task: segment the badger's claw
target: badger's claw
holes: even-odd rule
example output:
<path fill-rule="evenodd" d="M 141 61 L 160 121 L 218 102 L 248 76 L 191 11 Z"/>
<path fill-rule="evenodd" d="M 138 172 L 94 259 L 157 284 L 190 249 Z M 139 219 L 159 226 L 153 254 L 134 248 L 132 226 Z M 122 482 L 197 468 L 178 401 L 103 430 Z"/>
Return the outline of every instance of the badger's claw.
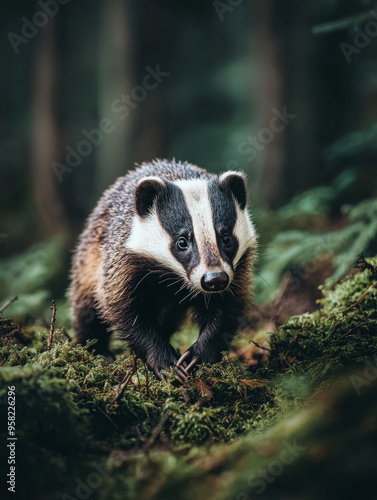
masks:
<path fill-rule="evenodd" d="M 209 349 L 207 344 L 204 344 L 202 339 L 200 337 L 178 360 L 175 367 L 179 367 L 183 371 L 186 376 L 189 375 L 189 371 L 197 364 L 206 363 L 212 364 L 221 361 L 222 356 L 220 351 L 214 345 Z"/>
<path fill-rule="evenodd" d="M 181 375 L 176 374 L 176 379 L 182 384 L 184 384 L 185 380 L 185 379 L 180 376 Z"/>
<path fill-rule="evenodd" d="M 183 363 L 185 359 L 191 355 L 191 351 L 189 348 L 178 360 L 176 364 L 176 367 L 178 367 Z M 187 372 L 187 367 L 186 370 Z"/>
<path fill-rule="evenodd" d="M 176 368 L 179 367 L 184 372 L 185 376 L 189 375 L 189 371 L 194 365 L 198 363 L 200 359 L 199 356 L 195 355 L 190 362 L 188 366 L 184 367 L 180 366 L 187 358 L 193 354 L 191 349 L 188 349 L 179 359 L 176 364 Z"/>
<path fill-rule="evenodd" d="M 153 371 L 156 377 L 161 381 L 166 381 L 165 377 L 163 376 L 159 370 L 155 369 Z"/>
<path fill-rule="evenodd" d="M 186 368 L 186 372 L 188 372 L 193 366 L 199 362 L 200 358 L 198 356 L 194 356 L 194 357 L 190 363 Z"/>
<path fill-rule="evenodd" d="M 187 371 L 181 366 L 182 367 L 175 367 L 174 370 L 178 379 L 182 379 L 185 380 L 188 375 Z"/>

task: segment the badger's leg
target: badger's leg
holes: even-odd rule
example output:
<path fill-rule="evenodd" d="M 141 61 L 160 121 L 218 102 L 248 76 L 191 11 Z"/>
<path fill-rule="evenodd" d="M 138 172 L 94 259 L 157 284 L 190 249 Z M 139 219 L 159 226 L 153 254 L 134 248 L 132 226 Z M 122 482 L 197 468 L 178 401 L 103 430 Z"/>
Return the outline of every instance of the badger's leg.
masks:
<path fill-rule="evenodd" d="M 114 359 L 109 349 L 109 342 L 110 334 L 108 330 L 109 325 L 100 318 L 96 309 L 91 299 L 81 300 L 80 304 L 75 306 L 74 310 L 73 325 L 76 332 L 76 342 L 84 345 L 89 340 L 97 339 L 97 341 L 92 348 L 98 354 L 104 355 L 107 359 Z"/>
<path fill-rule="evenodd" d="M 122 328 L 123 333 L 122 337 L 126 340 L 137 356 L 144 360 L 149 367 L 160 380 L 164 380 L 162 370 L 170 371 L 170 367 L 175 367 L 180 355 L 169 342 L 170 332 L 166 332 L 161 326 L 143 317 L 142 312 L 135 317 L 137 318 L 132 326 Z M 174 368 L 178 379 L 182 382 L 186 376 L 185 367 Z"/>
<path fill-rule="evenodd" d="M 221 361 L 222 355 L 221 353 L 230 349 L 232 341 L 239 325 L 239 315 L 242 311 L 239 305 L 234 300 L 230 300 L 222 305 L 218 300 L 216 305 L 209 310 L 202 307 L 196 308 L 196 316 L 200 331 L 198 339 L 180 358 L 177 363 L 178 368 L 185 360 L 188 364 L 186 368 L 187 373 L 195 364 L 202 363 L 215 363 Z"/>
<path fill-rule="evenodd" d="M 72 269 L 72 281 L 69 293 L 70 300 L 73 308 L 73 326 L 76 332 L 76 341 L 81 344 L 85 345 L 86 341 L 96 339 L 97 341 L 92 348 L 96 353 L 104 355 L 109 359 L 114 359 L 108 348 L 110 334 L 108 329 L 110 325 L 101 318 L 98 308 L 96 298 L 98 301 L 98 289 L 102 290 L 98 285 L 99 269 L 102 267 L 99 241 L 91 234 L 93 230 L 88 227 L 81 236 L 81 242 L 74 257 Z"/>

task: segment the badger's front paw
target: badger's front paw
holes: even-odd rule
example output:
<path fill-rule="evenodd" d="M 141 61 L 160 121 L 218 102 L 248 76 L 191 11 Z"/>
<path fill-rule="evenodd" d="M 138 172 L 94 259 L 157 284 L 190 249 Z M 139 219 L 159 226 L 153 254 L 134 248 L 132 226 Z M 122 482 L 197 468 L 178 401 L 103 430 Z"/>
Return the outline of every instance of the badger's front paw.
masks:
<path fill-rule="evenodd" d="M 187 374 L 185 370 L 186 362 L 179 367 L 177 367 L 177 362 L 180 357 L 180 353 L 173 348 L 170 344 L 165 350 L 157 353 L 155 351 L 152 355 L 148 356 L 146 360 L 147 364 L 152 371 L 159 380 L 164 381 L 165 377 L 162 375 L 162 371 L 168 371 L 168 373 L 173 365 L 178 381 L 179 380 L 182 384 L 187 376 Z"/>
<path fill-rule="evenodd" d="M 221 350 L 220 350 L 214 346 L 208 346 L 201 342 L 200 343 L 200 337 L 179 359 L 177 362 L 176 367 L 180 367 L 183 365 L 185 373 L 187 374 L 192 367 L 198 364 L 205 363 L 213 364 L 222 360 Z M 183 363 L 188 363 L 186 367 Z"/>

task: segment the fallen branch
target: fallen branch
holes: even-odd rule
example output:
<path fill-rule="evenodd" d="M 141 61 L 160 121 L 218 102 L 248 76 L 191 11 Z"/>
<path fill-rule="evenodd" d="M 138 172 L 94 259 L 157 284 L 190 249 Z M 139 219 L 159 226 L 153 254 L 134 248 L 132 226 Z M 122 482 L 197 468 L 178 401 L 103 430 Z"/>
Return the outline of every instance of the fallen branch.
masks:
<path fill-rule="evenodd" d="M 49 338 L 47 347 L 47 351 L 49 351 L 51 348 L 52 343 L 53 339 L 54 331 L 55 327 L 56 311 L 57 310 L 55 300 L 52 300 L 52 306 L 50 306 L 50 309 L 52 309 L 52 315 L 50 327 Z"/>
<path fill-rule="evenodd" d="M 0 309 L 0 314 L 8 307 L 14 302 L 17 300 L 18 300 L 18 296 L 14 296 L 14 297 L 7 301 Z"/>

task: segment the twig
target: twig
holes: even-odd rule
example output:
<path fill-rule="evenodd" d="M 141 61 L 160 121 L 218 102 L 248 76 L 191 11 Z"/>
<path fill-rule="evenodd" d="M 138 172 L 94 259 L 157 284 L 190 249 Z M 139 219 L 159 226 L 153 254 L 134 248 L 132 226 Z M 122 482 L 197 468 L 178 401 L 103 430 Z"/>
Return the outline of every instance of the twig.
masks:
<path fill-rule="evenodd" d="M 163 429 L 165 425 L 166 421 L 167 421 L 171 414 L 171 410 L 167 410 L 163 416 L 162 417 L 160 421 L 156 426 L 153 431 L 150 438 L 149 438 L 144 447 L 144 453 L 148 453 L 150 448 L 153 444 Z"/>
<path fill-rule="evenodd" d="M 111 378 L 115 373 L 121 366 L 122 365 L 119 365 L 115 367 L 115 368 L 111 373 L 109 377 L 110 380 Z"/>
<path fill-rule="evenodd" d="M 357 328 L 359 329 L 362 326 L 368 323 L 368 321 L 364 321 L 366 322 L 361 323 L 350 329 L 350 330 L 343 334 L 334 341 L 336 342 L 343 338 Z M 370 314 L 364 318 L 368 320 L 370 318 Z M 360 332 L 361 331 L 357 332 L 360 333 Z"/>
<path fill-rule="evenodd" d="M 15 301 L 18 300 L 18 296 L 14 296 L 14 297 L 7 301 L 0 309 L 0 314 Z"/>
<path fill-rule="evenodd" d="M 228 362 L 229 366 L 230 366 L 234 377 L 236 378 L 236 377 L 233 364 L 231 362 L 229 356 L 229 354 L 226 354 L 226 355 Z"/>
<path fill-rule="evenodd" d="M 149 398 L 150 393 L 149 392 L 149 382 L 148 369 L 145 363 L 143 361 L 144 367 L 144 371 L 146 379 L 146 393 Z"/>
<path fill-rule="evenodd" d="M 116 425 L 108 414 L 98 406 L 96 405 L 95 405 L 96 407 L 100 412 L 102 414 L 108 419 L 117 431 L 119 430 L 117 425 Z"/>
<path fill-rule="evenodd" d="M 122 396 L 131 378 L 133 370 L 134 369 L 132 365 L 131 367 L 126 374 L 121 384 L 120 389 L 116 397 L 114 398 L 113 403 L 117 402 Z"/>
<path fill-rule="evenodd" d="M 370 291 L 377 286 L 377 281 L 376 281 L 370 285 L 356 301 L 351 304 L 348 308 L 338 312 L 333 312 L 329 313 L 324 316 L 325 319 L 334 315 L 339 314 L 337 313 L 342 313 L 342 314 L 349 311 L 355 307 L 367 294 Z M 338 323 L 337 323 L 334 328 L 336 327 Z"/>
<path fill-rule="evenodd" d="M 360 302 L 367 294 L 370 291 L 377 285 L 377 281 L 370 285 L 367 290 L 365 290 L 363 294 L 359 297 L 359 299 L 354 302 L 350 307 L 343 311 L 341 312 L 343 313 L 348 311 L 354 308 L 354 306 Z"/>
<path fill-rule="evenodd" d="M 253 340 L 248 341 L 251 342 L 257 347 L 261 349 L 266 350 L 270 352 L 272 352 L 269 348 L 259 345 L 258 343 Z"/>
<path fill-rule="evenodd" d="M 230 422 L 227 428 L 227 429 L 231 429 L 230 428 L 234 421 L 238 413 L 238 409 L 237 407 Z M 246 384 L 245 386 L 245 392 L 246 390 Z"/>
<path fill-rule="evenodd" d="M 137 357 L 135 353 L 133 353 L 133 368 L 135 371 L 138 383 L 138 387 L 140 387 L 140 381 L 138 372 L 137 367 Z"/>
<path fill-rule="evenodd" d="M 47 351 L 49 351 L 51 348 L 52 343 L 53 339 L 55 325 L 56 313 L 56 309 L 57 311 L 55 300 L 52 300 L 52 306 L 50 306 L 50 309 L 52 309 L 52 315 L 50 327 L 49 338 L 47 347 Z"/>

